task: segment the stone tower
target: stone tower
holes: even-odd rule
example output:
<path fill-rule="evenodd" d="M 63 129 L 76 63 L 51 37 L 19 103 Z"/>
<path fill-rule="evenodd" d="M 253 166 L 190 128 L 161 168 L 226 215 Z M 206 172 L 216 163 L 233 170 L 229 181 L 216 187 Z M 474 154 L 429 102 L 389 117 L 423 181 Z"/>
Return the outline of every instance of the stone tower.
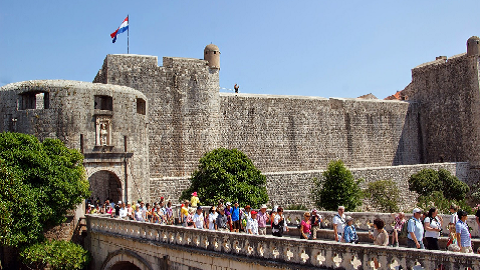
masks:
<path fill-rule="evenodd" d="M 206 46 L 204 50 L 204 60 L 208 61 L 208 64 L 210 68 L 215 69 L 220 69 L 220 52 L 218 46 L 217 46 L 213 44 L 210 44 Z"/>
<path fill-rule="evenodd" d="M 471 36 L 467 41 L 467 55 L 470 56 L 475 55 L 479 55 L 480 53 L 480 38 L 476 36 Z"/>

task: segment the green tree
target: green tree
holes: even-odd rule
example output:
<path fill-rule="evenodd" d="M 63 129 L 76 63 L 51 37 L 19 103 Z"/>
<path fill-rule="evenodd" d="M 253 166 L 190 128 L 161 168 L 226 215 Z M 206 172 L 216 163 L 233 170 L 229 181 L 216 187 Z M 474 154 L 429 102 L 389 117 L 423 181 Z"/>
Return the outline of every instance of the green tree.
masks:
<path fill-rule="evenodd" d="M 256 168 L 251 160 L 242 152 L 236 149 L 231 149 L 219 148 L 207 153 L 200 159 L 198 168 L 192 174 L 190 187 L 182 192 L 180 199 L 190 199 L 191 193 L 197 191 L 202 204 L 207 205 L 216 205 L 219 199 L 223 199 L 231 202 L 238 201 L 242 206 L 249 205 L 255 208 L 268 201 L 268 196 L 266 188 L 266 177 Z"/>
<path fill-rule="evenodd" d="M 314 179 L 314 186 L 312 190 L 312 195 L 317 207 L 332 211 L 337 210 L 338 206 L 343 205 L 347 211 L 352 211 L 362 204 L 361 200 L 363 195 L 359 185 L 362 180 L 355 180 L 352 174 L 345 166 L 342 160 L 335 160 L 330 162 L 327 169 L 323 174 L 323 179 Z"/>
<path fill-rule="evenodd" d="M 425 209 L 434 206 L 442 213 L 448 213 L 448 211 L 450 204 L 454 203 L 466 210 L 470 209 L 469 208 L 465 201 L 466 195 L 470 190 L 467 184 L 463 183 L 455 176 L 454 176 L 448 171 L 444 169 L 440 169 L 436 171 L 432 169 L 424 169 L 410 176 L 409 181 L 409 190 L 417 192 L 419 196 L 417 205 Z"/>
<path fill-rule="evenodd" d="M 397 203 L 399 200 L 399 190 L 394 181 L 390 180 L 380 180 L 369 183 L 367 188 L 364 193 L 366 197 L 370 198 L 375 206 L 379 208 L 383 211 L 391 213 L 394 212 L 398 212 L 399 210 Z"/>
<path fill-rule="evenodd" d="M 0 134 L 0 225 L 1 229 L 0 245 L 16 247 L 33 244 L 43 239 L 43 231 L 64 222 L 67 211 L 73 209 L 89 195 L 89 184 L 85 177 L 84 168 L 82 164 L 83 156 L 76 150 L 66 148 L 62 142 L 56 139 L 45 139 L 42 144 L 35 136 L 23 134 L 5 132 Z"/>
<path fill-rule="evenodd" d="M 79 245 L 65 241 L 51 240 L 53 241 L 48 241 L 34 244 L 24 249 L 20 254 L 22 261 L 31 269 L 43 269 L 48 266 L 55 270 L 83 269 L 91 259 L 89 252 Z"/>

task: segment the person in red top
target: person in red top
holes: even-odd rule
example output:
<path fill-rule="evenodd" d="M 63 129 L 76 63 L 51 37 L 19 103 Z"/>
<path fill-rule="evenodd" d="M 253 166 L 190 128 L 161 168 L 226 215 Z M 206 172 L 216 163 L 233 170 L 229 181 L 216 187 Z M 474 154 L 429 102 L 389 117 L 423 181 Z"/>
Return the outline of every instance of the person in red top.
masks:
<path fill-rule="evenodd" d="M 305 212 L 304 215 L 304 220 L 302 220 L 301 224 L 301 228 L 300 232 L 301 232 L 300 238 L 303 239 L 311 239 L 311 233 L 310 231 L 311 227 L 310 216 L 311 216 L 309 212 Z"/>

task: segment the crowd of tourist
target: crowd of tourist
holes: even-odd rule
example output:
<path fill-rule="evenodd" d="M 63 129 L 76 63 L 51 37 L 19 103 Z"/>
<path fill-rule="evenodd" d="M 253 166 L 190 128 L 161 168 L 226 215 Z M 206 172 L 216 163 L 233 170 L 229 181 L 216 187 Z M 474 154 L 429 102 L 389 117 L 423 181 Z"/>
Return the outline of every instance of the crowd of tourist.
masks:
<path fill-rule="evenodd" d="M 248 205 L 241 209 L 238 202 L 231 203 L 219 200 L 217 206 L 209 207 L 206 214 L 195 191 L 190 200 L 186 200 L 182 203 L 176 222 L 171 200 L 166 202 L 162 196 L 159 202 L 149 204 L 139 200 L 134 204 L 120 201 L 116 204 L 107 200 L 102 204 L 97 200 L 87 202 L 87 214 L 109 214 L 113 217 L 144 222 L 149 222 L 169 225 L 179 223 L 186 227 L 201 229 L 235 232 L 242 232 L 258 235 L 266 235 L 268 226 L 271 227 L 272 235 L 280 237 L 289 230 L 282 207 L 277 206 L 267 213 L 267 207 L 264 203 L 257 212 Z M 381 219 L 375 219 L 371 225 L 373 230 L 369 230 L 369 237 L 375 245 L 385 246 L 389 245 L 398 247 L 400 238 L 406 238 L 408 248 L 440 250 L 438 239 L 442 234 L 442 226 L 444 222 L 437 209 L 432 207 L 428 212 L 423 212 L 419 209 L 415 208 L 410 219 L 406 220 L 404 212 L 393 214 L 394 222 L 390 234 L 385 229 L 385 222 Z M 449 208 L 451 213 L 448 228 L 450 237 L 447 246 L 449 250 L 469 253 L 473 252 L 469 228 L 466 223 L 467 213 L 453 205 Z M 339 206 L 338 211 L 333 218 L 333 232 L 335 241 L 347 243 L 358 243 L 359 239 L 353 218 L 344 214 L 345 210 L 344 206 Z M 300 238 L 312 240 L 317 239 L 317 233 L 322 223 L 322 217 L 315 209 L 304 213 L 303 219 L 298 226 L 300 230 Z M 480 209 L 475 216 L 480 228 Z"/>

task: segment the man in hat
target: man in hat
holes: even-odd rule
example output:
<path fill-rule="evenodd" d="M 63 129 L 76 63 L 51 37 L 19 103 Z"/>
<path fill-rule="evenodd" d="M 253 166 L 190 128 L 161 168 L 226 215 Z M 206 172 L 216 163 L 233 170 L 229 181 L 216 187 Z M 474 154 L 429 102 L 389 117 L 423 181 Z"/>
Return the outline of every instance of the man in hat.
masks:
<path fill-rule="evenodd" d="M 247 232 L 246 226 L 247 227 L 248 220 L 251 216 L 251 209 L 250 205 L 246 205 L 248 206 L 245 206 L 244 211 L 241 211 L 241 230 Z"/>
<path fill-rule="evenodd" d="M 408 221 L 407 228 L 408 233 L 407 238 L 407 246 L 410 248 L 425 249 L 423 242 L 424 228 L 420 218 L 422 216 L 422 212 L 419 208 L 415 208 L 413 211 L 413 217 Z"/>
<path fill-rule="evenodd" d="M 247 231 L 247 233 L 250 234 L 258 235 L 258 229 L 257 212 L 255 211 L 251 211 L 251 217 L 248 218 L 247 223 L 247 227 L 246 225 Z"/>
<path fill-rule="evenodd" d="M 455 225 L 457 241 L 458 245 L 460 248 L 460 252 L 465 253 L 473 253 L 473 251 L 471 243 L 471 236 L 466 222 L 468 215 L 466 211 L 460 210 L 456 213 L 458 213 L 458 217 L 459 219 Z"/>
<path fill-rule="evenodd" d="M 196 208 L 200 202 L 199 198 L 197 197 L 197 193 L 196 191 L 191 194 L 192 195 L 191 199 L 190 203 L 191 201 L 191 207 Z"/>
<path fill-rule="evenodd" d="M 229 228 L 231 232 L 233 229 L 231 216 L 232 206 L 231 208 L 231 204 L 232 203 L 228 202 L 227 201 L 225 211 L 225 215 L 227 216 Z"/>
<path fill-rule="evenodd" d="M 258 223 L 258 231 L 259 235 L 266 235 L 266 225 L 270 218 L 267 212 L 267 207 L 264 203 L 261 207 L 259 212 L 258 213 L 256 218 Z"/>

